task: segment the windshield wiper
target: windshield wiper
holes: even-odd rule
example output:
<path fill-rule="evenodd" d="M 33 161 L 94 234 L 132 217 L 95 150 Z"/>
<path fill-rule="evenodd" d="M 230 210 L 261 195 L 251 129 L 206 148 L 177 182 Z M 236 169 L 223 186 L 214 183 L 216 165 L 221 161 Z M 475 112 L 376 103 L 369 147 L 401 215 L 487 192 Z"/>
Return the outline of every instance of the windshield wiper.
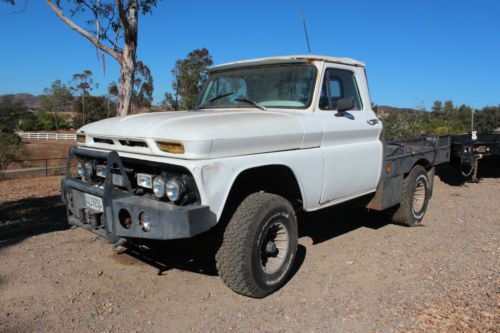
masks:
<path fill-rule="evenodd" d="M 241 98 L 236 98 L 235 101 L 244 102 L 251 104 L 260 109 L 266 111 L 267 109 L 266 107 L 262 105 L 257 102 L 252 100 L 245 97 Z"/>
<path fill-rule="evenodd" d="M 231 95 L 235 93 L 233 90 L 232 92 L 230 92 L 218 95 L 212 98 L 205 102 L 200 104 L 193 109 L 193 110 L 197 110 L 202 108 L 207 105 L 217 100 Z"/>

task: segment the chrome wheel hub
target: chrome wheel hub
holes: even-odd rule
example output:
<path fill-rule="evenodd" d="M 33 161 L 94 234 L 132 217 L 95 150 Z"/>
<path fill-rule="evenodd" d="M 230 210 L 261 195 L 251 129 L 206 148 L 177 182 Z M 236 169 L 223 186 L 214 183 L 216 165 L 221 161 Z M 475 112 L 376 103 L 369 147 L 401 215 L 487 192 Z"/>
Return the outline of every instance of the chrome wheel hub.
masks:
<path fill-rule="evenodd" d="M 279 221 L 275 221 L 270 223 L 264 232 L 262 244 L 260 250 L 261 267 L 264 272 L 268 274 L 276 273 L 284 264 L 289 250 L 289 241 L 290 237 L 287 229 L 283 223 Z"/>
<path fill-rule="evenodd" d="M 425 201 L 426 194 L 425 185 L 422 180 L 419 180 L 416 185 L 413 197 L 413 211 L 415 212 L 419 212 L 423 209 Z"/>

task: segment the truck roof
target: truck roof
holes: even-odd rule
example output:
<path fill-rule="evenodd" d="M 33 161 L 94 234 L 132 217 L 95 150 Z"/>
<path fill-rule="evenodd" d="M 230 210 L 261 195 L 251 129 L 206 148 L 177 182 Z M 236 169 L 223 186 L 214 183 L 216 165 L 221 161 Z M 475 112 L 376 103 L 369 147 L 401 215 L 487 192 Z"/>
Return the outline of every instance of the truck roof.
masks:
<path fill-rule="evenodd" d="M 292 55 L 288 56 L 281 56 L 262 58 L 252 59 L 226 63 L 210 67 L 208 71 L 214 71 L 218 70 L 234 68 L 244 66 L 263 65 L 267 64 L 290 63 L 305 63 L 318 60 L 328 62 L 354 66 L 359 67 L 365 67 L 365 63 L 349 58 L 342 58 L 318 55 Z"/>

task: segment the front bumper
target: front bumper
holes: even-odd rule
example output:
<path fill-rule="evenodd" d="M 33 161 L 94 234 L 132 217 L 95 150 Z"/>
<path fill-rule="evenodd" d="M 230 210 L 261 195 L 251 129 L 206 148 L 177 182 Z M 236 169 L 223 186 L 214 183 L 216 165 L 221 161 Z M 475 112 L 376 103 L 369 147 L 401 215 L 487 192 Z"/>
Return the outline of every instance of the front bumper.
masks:
<path fill-rule="evenodd" d="M 172 203 L 164 202 L 134 195 L 121 160 L 118 154 L 114 151 L 109 152 L 93 151 L 74 147 L 69 150 L 67 173 L 61 182 L 62 198 L 67 207 L 68 220 L 69 224 L 87 229 L 98 235 L 106 238 L 111 242 L 115 242 L 121 238 L 138 238 L 166 240 L 192 237 L 208 230 L 216 224 L 216 216 L 207 206 L 199 205 L 178 206 Z M 106 177 L 103 185 L 99 187 L 90 183 L 71 176 L 70 170 L 74 156 L 81 158 L 94 158 L 108 161 L 106 173 L 109 176 L 111 167 L 117 169 L 126 180 L 126 189 L 119 189 L 111 183 L 111 177 Z M 93 210 L 86 206 L 84 198 L 85 193 L 102 198 L 103 212 L 98 212 Z M 146 214 L 149 218 L 149 230 L 145 231 L 140 220 L 141 214 Z M 128 223 L 123 223 L 124 215 L 129 219 Z"/>

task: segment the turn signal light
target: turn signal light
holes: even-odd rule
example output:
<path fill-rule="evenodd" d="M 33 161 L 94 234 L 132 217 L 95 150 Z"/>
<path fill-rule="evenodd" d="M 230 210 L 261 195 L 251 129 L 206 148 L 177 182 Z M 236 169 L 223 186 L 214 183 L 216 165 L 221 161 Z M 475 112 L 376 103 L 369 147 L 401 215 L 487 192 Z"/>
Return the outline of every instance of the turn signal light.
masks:
<path fill-rule="evenodd" d="M 81 143 L 85 143 L 86 141 L 86 135 L 84 134 L 76 134 L 77 140 L 77 142 Z"/>
<path fill-rule="evenodd" d="M 172 142 L 160 141 L 156 141 L 156 143 L 159 149 L 166 152 L 174 154 L 182 154 L 185 152 L 184 147 L 182 143 Z"/>

